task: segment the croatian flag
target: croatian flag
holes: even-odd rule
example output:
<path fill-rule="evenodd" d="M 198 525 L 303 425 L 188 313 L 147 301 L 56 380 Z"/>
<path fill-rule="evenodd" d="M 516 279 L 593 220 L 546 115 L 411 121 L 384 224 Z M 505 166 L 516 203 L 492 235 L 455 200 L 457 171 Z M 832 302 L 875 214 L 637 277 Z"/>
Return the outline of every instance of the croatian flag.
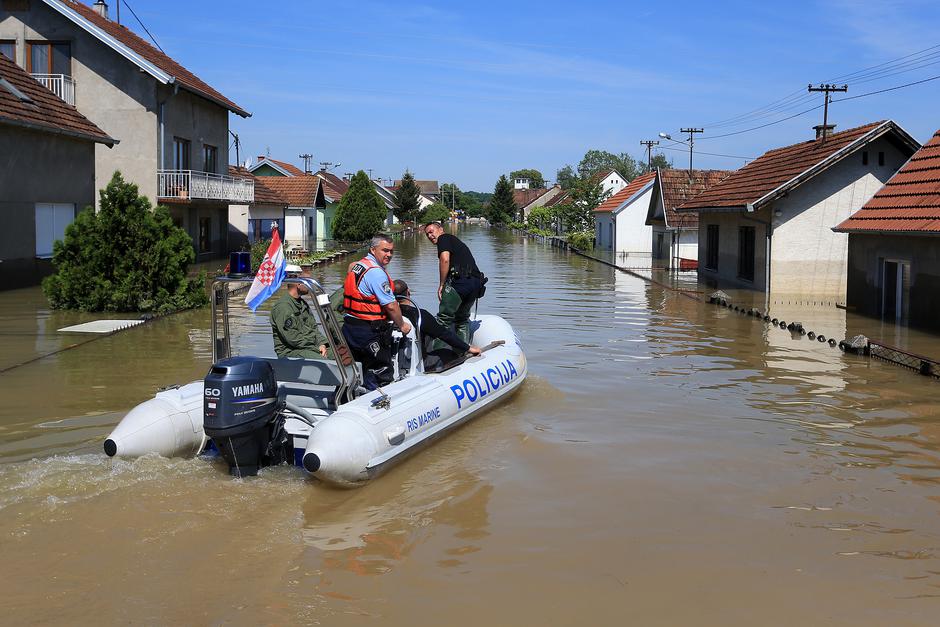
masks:
<path fill-rule="evenodd" d="M 245 300 L 250 309 L 254 311 L 277 290 L 285 277 L 286 269 L 286 260 L 284 256 L 276 224 L 272 229 L 272 241 L 256 274 Z"/>

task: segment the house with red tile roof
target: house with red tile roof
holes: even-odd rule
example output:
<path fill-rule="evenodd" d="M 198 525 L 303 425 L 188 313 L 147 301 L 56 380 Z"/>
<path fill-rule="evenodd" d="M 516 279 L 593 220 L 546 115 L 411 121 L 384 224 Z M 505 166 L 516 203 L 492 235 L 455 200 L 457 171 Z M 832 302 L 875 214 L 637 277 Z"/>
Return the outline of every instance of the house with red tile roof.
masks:
<path fill-rule="evenodd" d="M 257 156 L 256 162 L 248 166 L 248 170 L 252 175 L 257 177 L 270 176 L 300 176 L 304 174 L 304 170 L 290 163 L 273 159 L 267 156 Z"/>
<path fill-rule="evenodd" d="M 424 196 L 433 202 L 441 201 L 441 191 L 439 181 L 435 180 L 417 180 L 416 178 L 415 183 L 419 189 L 420 194 Z M 397 189 L 401 184 L 401 180 L 395 180 L 390 189 Z"/>
<path fill-rule="evenodd" d="M 273 186 L 268 184 L 269 177 L 261 176 L 255 178 L 247 168 L 236 166 L 229 166 L 229 174 L 234 177 L 246 177 L 254 179 L 255 191 L 253 202 L 229 205 L 229 244 L 231 248 L 242 248 L 255 242 L 269 238 L 273 224 L 277 223 L 283 237 L 286 224 L 286 216 L 289 205 L 287 197 Z"/>
<path fill-rule="evenodd" d="M 93 205 L 96 197 L 95 180 L 95 153 L 97 145 L 106 150 L 117 143 L 113 138 L 0 53 L 0 160 L 4 161 L 0 173 L 0 213 L 4 226 L 0 231 L 0 289 L 9 289 L 37 284 L 41 278 L 52 272 L 51 259 L 54 241 L 63 239 L 65 230 L 81 210 Z"/>
<path fill-rule="evenodd" d="M 698 214 L 693 212 L 677 213 L 676 208 L 704 191 L 729 175 L 732 171 L 718 170 L 692 170 L 691 175 L 687 169 L 657 169 L 657 176 L 645 224 L 652 228 L 652 256 L 655 264 L 668 268 L 696 270 L 698 263 Z"/>
<path fill-rule="evenodd" d="M 919 143 L 894 121 L 877 122 L 835 133 L 824 133 L 817 127 L 817 138 L 769 151 L 678 207 L 677 213 L 692 212 L 699 214 L 699 277 L 722 286 L 754 289 L 766 293 L 766 302 L 787 302 L 795 304 L 844 304 L 846 296 L 847 235 L 831 230 L 862 207 L 919 147 Z"/>
<path fill-rule="evenodd" d="M 533 208 L 545 206 L 555 198 L 563 194 L 563 189 L 557 184 L 552 187 L 547 189 L 543 188 L 517 188 L 513 190 L 513 196 L 514 202 L 517 208 L 517 214 L 516 219 L 521 222 L 526 221 Z"/>
<path fill-rule="evenodd" d="M 848 234 L 847 304 L 848 309 L 891 322 L 940 331 L 940 306 L 937 296 L 940 292 L 940 130 L 938 130 L 882 188 L 856 212 L 833 228 L 836 233 Z"/>
<path fill-rule="evenodd" d="M 348 187 L 347 181 L 325 170 L 309 174 L 293 164 L 266 156 L 258 156 L 256 162 L 248 167 L 248 171 L 255 177 L 255 182 L 271 186 L 285 194 L 289 202 L 282 233 L 282 238 L 289 239 L 299 247 L 309 250 L 314 250 L 323 246 L 324 242 L 332 239 L 332 223 L 339 202 Z M 295 179 L 284 183 L 283 179 Z"/>
<path fill-rule="evenodd" d="M 620 262 L 637 267 L 651 267 L 651 227 L 645 223 L 652 202 L 654 185 L 656 180 L 656 170 L 636 177 L 594 209 L 595 223 L 595 241 L 598 248 L 614 251 L 620 257 Z"/>
<path fill-rule="evenodd" d="M 112 20 L 104 0 L 93 3 L 77 0 L 32 0 L 0 3 L 0 40 L 13 61 L 120 143 L 110 150 L 102 147 L 96 150 L 96 188 L 103 188 L 117 169 L 152 201 L 167 205 L 176 223 L 190 233 L 199 260 L 227 254 L 228 202 L 250 202 L 254 194 L 253 179 L 229 176 L 229 114 L 247 117 L 251 114 L 174 59 L 124 25 Z"/>

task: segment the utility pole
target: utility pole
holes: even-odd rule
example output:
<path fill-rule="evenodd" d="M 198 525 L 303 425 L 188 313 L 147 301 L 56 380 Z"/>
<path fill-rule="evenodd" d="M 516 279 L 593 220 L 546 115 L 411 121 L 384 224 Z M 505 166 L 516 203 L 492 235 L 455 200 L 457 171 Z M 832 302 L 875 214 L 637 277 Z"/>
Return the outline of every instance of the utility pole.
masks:
<path fill-rule="evenodd" d="M 690 151 L 689 173 L 690 179 L 692 176 L 693 169 L 692 164 L 694 141 L 694 133 L 703 133 L 705 129 L 701 128 L 688 127 L 690 128 L 681 128 L 680 132 L 689 134 L 689 139 L 688 139 Z"/>
<path fill-rule="evenodd" d="M 657 146 L 661 142 L 654 140 L 643 140 L 638 143 L 645 146 L 648 154 L 648 170 L 651 170 L 651 153 L 653 146 Z"/>
<path fill-rule="evenodd" d="M 238 134 L 234 133 L 233 131 L 229 130 L 229 134 L 230 133 L 234 139 L 234 144 L 236 151 L 236 166 L 241 166 L 240 157 L 240 140 Z"/>
<path fill-rule="evenodd" d="M 832 84 L 821 84 L 817 87 L 813 87 L 810 83 L 808 86 L 808 92 L 820 92 L 824 93 L 824 118 L 822 128 L 822 139 L 824 143 L 829 131 L 828 118 L 828 105 L 831 101 L 831 92 L 847 92 L 848 87 L 847 83 L 840 87 Z"/>
<path fill-rule="evenodd" d="M 369 168 L 368 170 L 369 174 L 369 177 L 370 181 L 373 180 L 372 175 L 373 169 Z"/>
<path fill-rule="evenodd" d="M 307 153 L 303 154 L 299 155 L 299 158 L 303 159 L 304 163 L 304 172 L 309 175 L 311 172 L 309 165 L 314 155 Z"/>

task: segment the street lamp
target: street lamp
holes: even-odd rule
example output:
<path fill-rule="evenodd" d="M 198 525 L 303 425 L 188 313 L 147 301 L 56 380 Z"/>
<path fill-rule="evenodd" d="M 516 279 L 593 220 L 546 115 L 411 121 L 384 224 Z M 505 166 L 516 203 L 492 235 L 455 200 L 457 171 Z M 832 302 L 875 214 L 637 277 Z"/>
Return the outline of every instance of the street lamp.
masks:
<path fill-rule="evenodd" d="M 681 143 L 687 145 L 690 151 L 689 170 L 689 176 L 692 177 L 693 167 L 693 158 L 694 138 L 694 134 L 703 132 L 702 128 L 689 127 L 680 129 L 682 133 L 688 133 L 689 135 L 688 140 L 674 140 L 668 133 L 662 132 L 658 133 L 660 137 L 677 143 Z"/>

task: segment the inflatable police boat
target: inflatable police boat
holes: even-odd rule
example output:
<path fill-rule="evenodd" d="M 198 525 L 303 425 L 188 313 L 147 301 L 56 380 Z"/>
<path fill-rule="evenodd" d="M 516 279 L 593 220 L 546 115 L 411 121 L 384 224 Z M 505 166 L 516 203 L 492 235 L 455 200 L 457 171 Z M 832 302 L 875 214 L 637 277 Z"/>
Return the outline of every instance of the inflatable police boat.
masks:
<path fill-rule="evenodd" d="M 212 287 L 212 321 L 213 365 L 204 380 L 164 390 L 129 411 L 106 440 L 103 447 L 108 456 L 135 457 L 154 452 L 164 456 L 194 456 L 214 448 L 225 459 L 233 476 L 251 476 L 263 467 L 289 462 L 302 467 L 323 481 L 343 485 L 361 484 L 515 392 L 528 374 L 525 354 L 511 326 L 499 316 L 481 315 L 471 322 L 474 343 L 482 348 L 481 355 L 458 358 L 439 372 L 424 372 L 420 338 L 416 328 L 405 338 L 395 332 L 395 382 L 369 393 L 361 389 L 361 372 L 353 361 L 326 292 L 311 278 L 288 278 L 283 282 L 304 284 L 312 296 L 312 308 L 333 349 L 333 359 L 281 359 L 231 355 L 229 297 L 252 278 L 216 278 Z"/>

